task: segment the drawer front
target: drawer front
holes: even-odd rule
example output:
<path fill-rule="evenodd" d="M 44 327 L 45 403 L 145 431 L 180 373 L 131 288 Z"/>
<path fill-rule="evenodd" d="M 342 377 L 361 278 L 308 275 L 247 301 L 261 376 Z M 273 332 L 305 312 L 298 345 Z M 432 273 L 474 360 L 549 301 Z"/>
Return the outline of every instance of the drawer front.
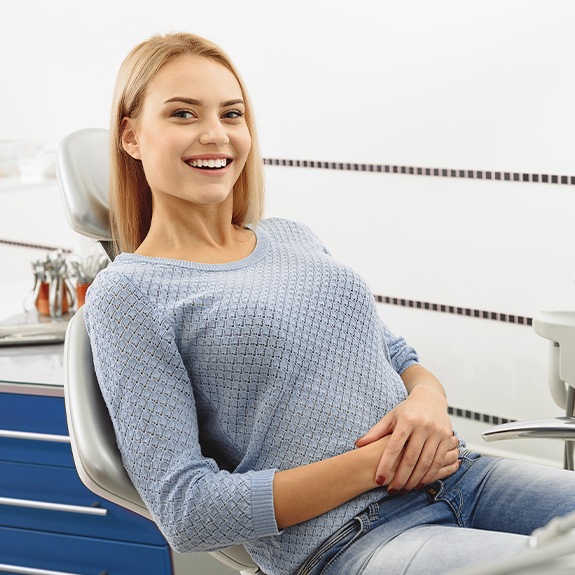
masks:
<path fill-rule="evenodd" d="M 141 575 L 145 574 L 162 575 L 172 573 L 170 553 L 168 546 L 142 545 L 47 533 L 14 529 L 0 528 L 0 573 L 12 573 L 41 575 L 56 572 L 66 575 Z"/>
<path fill-rule="evenodd" d="M 64 399 L 56 397 L 47 397 L 2 393 L 0 397 L 0 460 L 7 461 L 18 461 L 36 463 L 43 463 L 73 467 L 73 461 L 68 436 L 65 414 Z"/>
<path fill-rule="evenodd" d="M 153 522 L 106 500 L 94 494 L 83 485 L 74 469 L 0 461 L 0 526 L 23 528 L 126 541 L 164 545 L 165 540 Z"/>

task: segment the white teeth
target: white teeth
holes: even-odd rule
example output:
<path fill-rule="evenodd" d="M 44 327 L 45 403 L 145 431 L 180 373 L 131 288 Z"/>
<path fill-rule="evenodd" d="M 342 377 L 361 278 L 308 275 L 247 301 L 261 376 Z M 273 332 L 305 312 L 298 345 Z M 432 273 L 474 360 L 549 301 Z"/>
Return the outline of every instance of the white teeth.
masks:
<path fill-rule="evenodd" d="M 224 158 L 219 159 L 203 159 L 191 160 L 187 162 L 191 167 L 204 168 L 224 168 L 227 164 L 228 160 Z"/>

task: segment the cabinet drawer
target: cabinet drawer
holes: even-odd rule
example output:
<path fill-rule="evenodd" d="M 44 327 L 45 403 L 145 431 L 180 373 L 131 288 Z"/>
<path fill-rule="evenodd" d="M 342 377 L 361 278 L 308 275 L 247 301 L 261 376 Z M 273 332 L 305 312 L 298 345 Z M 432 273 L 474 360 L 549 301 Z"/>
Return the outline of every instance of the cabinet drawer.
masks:
<path fill-rule="evenodd" d="M 0 461 L 0 526 L 33 529 L 141 543 L 165 544 L 165 540 L 154 523 L 136 514 L 95 495 L 82 484 L 74 469 Z"/>
<path fill-rule="evenodd" d="M 45 463 L 73 467 L 73 462 L 66 423 L 64 402 L 63 398 L 4 393 L 0 395 L 0 460 Z"/>
<path fill-rule="evenodd" d="M 83 537 L 54 534 L 0 527 L 0 573 L 34 573 L 41 575 L 43 571 L 58 571 L 63 574 L 78 575 L 140 575 L 145 574 L 162 575 L 172 573 L 169 547 L 107 541 Z"/>

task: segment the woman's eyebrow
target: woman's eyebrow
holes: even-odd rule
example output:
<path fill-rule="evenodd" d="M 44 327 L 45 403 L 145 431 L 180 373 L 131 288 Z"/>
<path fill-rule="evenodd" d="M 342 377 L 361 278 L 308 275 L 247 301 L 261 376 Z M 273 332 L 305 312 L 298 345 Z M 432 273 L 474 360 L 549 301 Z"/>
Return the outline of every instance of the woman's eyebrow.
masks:
<path fill-rule="evenodd" d="M 221 103 L 221 107 L 234 106 L 232 105 L 244 104 L 244 101 L 241 99 L 234 99 L 236 100 L 231 100 L 224 102 Z"/>
<path fill-rule="evenodd" d="M 194 99 L 182 97 L 174 97 L 165 101 L 164 104 L 166 104 L 176 102 L 186 103 L 186 104 L 198 106 L 202 106 L 203 104 L 201 100 Z"/>
<path fill-rule="evenodd" d="M 187 103 L 185 104 L 196 106 L 200 106 L 200 107 L 204 105 L 202 101 L 195 99 L 183 97 L 174 97 L 165 101 L 164 104 L 176 102 Z M 225 107 L 240 104 L 244 105 L 244 101 L 241 99 L 235 99 L 233 100 L 225 101 L 220 104 L 221 107 Z"/>

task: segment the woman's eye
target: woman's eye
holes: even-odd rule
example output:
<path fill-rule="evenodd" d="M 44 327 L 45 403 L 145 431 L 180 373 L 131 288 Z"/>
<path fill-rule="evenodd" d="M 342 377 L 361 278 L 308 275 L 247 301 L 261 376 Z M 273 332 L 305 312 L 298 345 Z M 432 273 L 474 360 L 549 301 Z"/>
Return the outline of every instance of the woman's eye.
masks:
<path fill-rule="evenodd" d="M 223 116 L 224 118 L 229 119 L 235 119 L 243 117 L 244 113 L 238 110 L 233 110 L 226 112 Z"/>
<path fill-rule="evenodd" d="M 193 115 L 190 111 L 186 110 L 176 110 L 172 115 L 173 117 L 181 119 L 189 119 L 193 117 Z"/>

